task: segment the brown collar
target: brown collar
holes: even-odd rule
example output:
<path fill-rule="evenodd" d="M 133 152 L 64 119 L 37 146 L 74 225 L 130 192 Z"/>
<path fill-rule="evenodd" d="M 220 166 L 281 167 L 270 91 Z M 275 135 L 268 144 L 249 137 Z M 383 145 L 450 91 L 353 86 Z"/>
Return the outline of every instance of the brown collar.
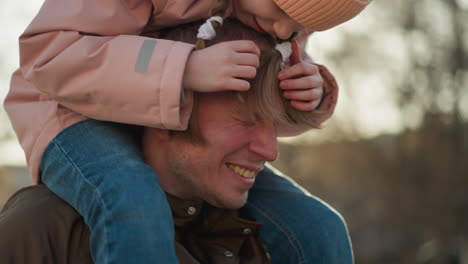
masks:
<path fill-rule="evenodd" d="M 242 246 L 252 235 L 256 235 L 259 229 L 262 225 L 261 223 L 241 218 L 239 210 L 231 210 L 214 207 L 203 201 L 184 200 L 167 193 L 167 197 L 172 210 L 176 232 L 176 241 L 182 244 L 186 241 L 194 239 L 199 243 L 208 242 L 222 247 L 228 249 L 234 253 L 239 254 Z"/>

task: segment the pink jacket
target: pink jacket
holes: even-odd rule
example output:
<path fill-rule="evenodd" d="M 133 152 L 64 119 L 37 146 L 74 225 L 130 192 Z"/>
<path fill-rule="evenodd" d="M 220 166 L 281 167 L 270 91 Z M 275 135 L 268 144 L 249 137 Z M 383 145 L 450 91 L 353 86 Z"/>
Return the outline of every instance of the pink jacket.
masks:
<path fill-rule="evenodd" d="M 39 166 L 43 152 L 49 143 L 60 131 L 77 122 L 89 118 L 161 128 L 181 130 L 186 129 L 192 106 L 192 93 L 181 89 L 182 77 L 187 59 L 194 46 L 189 44 L 160 39 L 156 40 L 138 36 L 147 24 L 151 22 L 152 28 L 164 28 L 208 17 L 213 0 L 110 0 L 102 1 L 80 0 L 46 0 L 37 15 L 20 38 L 20 68 L 12 75 L 10 91 L 5 100 L 4 105 L 26 156 L 29 169 L 35 183 L 39 181 Z M 334 83 L 331 94 L 333 99 L 320 107 L 329 111 L 331 116 L 336 100 L 337 87 Z M 185 99 L 183 104 L 180 103 L 182 91 Z"/>

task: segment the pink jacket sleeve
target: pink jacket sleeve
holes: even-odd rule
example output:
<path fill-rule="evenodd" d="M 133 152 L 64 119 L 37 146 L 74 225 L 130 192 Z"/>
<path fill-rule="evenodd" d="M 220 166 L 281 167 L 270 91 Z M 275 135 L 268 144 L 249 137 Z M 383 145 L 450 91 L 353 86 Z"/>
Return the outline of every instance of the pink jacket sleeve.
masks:
<path fill-rule="evenodd" d="M 43 93 L 71 110 L 95 119 L 171 129 L 185 129 L 191 109 L 191 93 L 182 90 L 182 78 L 187 58 L 194 47 L 189 44 L 159 39 L 152 39 L 138 36 L 152 15 L 154 6 L 152 0 L 46 0 L 38 14 L 20 38 L 20 69 L 24 77 Z M 182 94 L 184 91 L 185 104 L 181 106 Z"/>

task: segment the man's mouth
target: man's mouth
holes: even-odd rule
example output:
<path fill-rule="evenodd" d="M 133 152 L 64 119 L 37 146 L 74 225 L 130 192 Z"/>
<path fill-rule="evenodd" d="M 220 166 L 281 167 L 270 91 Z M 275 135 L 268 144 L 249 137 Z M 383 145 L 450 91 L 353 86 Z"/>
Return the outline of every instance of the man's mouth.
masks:
<path fill-rule="evenodd" d="M 247 179 L 253 179 L 255 175 L 255 171 L 235 165 L 227 163 L 227 167 L 230 169 L 240 176 Z"/>
<path fill-rule="evenodd" d="M 256 31 L 263 34 L 268 34 L 259 24 L 256 18 L 257 17 L 253 17 L 253 26 Z"/>

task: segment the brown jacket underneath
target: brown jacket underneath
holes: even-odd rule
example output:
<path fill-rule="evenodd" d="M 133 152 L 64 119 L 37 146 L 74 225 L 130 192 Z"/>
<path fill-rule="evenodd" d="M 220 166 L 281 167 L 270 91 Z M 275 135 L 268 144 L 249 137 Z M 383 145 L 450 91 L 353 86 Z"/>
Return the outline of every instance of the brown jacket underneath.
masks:
<path fill-rule="evenodd" d="M 38 185 L 22 189 L 12 196 L 5 206 L 0 214 L 0 262 L 12 264 L 93 264 L 89 248 L 90 231 L 82 218 L 75 210 L 44 186 Z M 213 263 L 234 264 L 257 264 L 270 263 L 268 254 L 258 236 L 257 231 L 261 224 L 240 218 L 237 211 L 214 208 L 202 203 L 193 203 L 168 196 L 173 211 L 176 230 L 176 253 L 181 264 Z"/>

